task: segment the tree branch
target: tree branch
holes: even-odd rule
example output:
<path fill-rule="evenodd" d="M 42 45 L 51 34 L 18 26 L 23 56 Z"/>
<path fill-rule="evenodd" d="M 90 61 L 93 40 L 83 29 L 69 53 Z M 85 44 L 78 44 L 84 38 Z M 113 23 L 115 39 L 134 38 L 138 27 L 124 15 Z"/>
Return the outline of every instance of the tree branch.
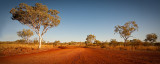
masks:
<path fill-rule="evenodd" d="M 32 25 L 26 24 L 28 26 L 34 31 L 37 33 L 35 34 L 39 34 L 39 31 L 38 31 L 31 26 Z"/>
<path fill-rule="evenodd" d="M 44 27 L 44 28 L 41 35 L 42 36 L 45 34 L 50 27 Z"/>

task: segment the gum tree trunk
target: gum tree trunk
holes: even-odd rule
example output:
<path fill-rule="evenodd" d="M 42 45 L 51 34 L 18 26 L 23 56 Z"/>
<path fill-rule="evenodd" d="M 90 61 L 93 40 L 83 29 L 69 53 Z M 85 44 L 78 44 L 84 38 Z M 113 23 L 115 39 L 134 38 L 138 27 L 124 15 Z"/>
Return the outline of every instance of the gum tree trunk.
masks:
<path fill-rule="evenodd" d="M 39 48 L 41 48 L 41 42 L 42 38 L 40 34 L 39 36 Z"/>
<path fill-rule="evenodd" d="M 127 46 L 127 42 L 128 38 L 124 38 L 124 46 Z"/>

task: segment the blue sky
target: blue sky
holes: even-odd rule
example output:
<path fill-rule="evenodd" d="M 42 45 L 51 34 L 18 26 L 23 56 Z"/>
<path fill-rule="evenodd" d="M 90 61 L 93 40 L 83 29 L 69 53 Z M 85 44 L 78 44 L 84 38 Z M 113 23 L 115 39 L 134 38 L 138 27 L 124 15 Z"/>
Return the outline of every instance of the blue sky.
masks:
<path fill-rule="evenodd" d="M 131 36 L 135 36 L 129 39 L 131 39 L 136 38 L 142 40 L 146 39 L 145 38 L 146 34 L 152 33 L 156 33 L 159 37 L 157 41 L 160 41 L 160 14 L 160 1 L 156 0 L 106 0 L 6 0 L 2 1 L 2 0 L 0 2 L 0 9 L 1 7 L 0 14 L 0 41 L 14 41 L 21 38 L 17 36 L 17 31 L 24 29 L 22 28 L 29 29 L 29 27 L 25 25 L 20 24 L 18 21 L 14 20 L 11 19 L 11 14 L 8 12 L 14 7 L 19 5 L 19 3 L 25 3 L 29 5 L 33 5 L 36 3 L 42 3 L 43 5 L 47 5 L 49 9 L 55 9 L 59 11 L 60 12 L 59 16 L 61 17 L 61 21 L 60 25 L 49 30 L 47 32 L 43 37 L 46 41 L 51 41 L 59 40 L 63 42 L 76 41 L 85 41 L 86 37 L 90 34 L 94 34 L 95 35 L 97 40 L 104 41 L 110 41 L 110 39 L 116 39 L 119 41 L 123 41 L 122 37 L 121 39 L 119 35 L 120 34 L 114 34 L 114 26 L 119 25 L 123 25 L 125 22 L 130 21 L 136 21 L 136 22 L 139 26 L 139 31 L 134 32 Z M 31 37 L 31 39 L 38 38 L 38 37 L 35 32 L 35 35 Z"/>

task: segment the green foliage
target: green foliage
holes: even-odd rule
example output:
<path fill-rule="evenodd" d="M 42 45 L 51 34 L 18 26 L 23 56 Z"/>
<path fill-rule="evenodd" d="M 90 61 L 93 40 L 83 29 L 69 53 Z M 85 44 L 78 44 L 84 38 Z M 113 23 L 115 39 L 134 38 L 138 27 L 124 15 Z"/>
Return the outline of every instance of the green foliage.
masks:
<path fill-rule="evenodd" d="M 76 45 L 78 43 L 76 42 L 73 41 L 69 42 L 69 45 Z"/>
<path fill-rule="evenodd" d="M 126 42 L 129 37 L 131 37 L 131 35 L 134 31 L 138 30 L 138 26 L 135 21 L 130 21 L 132 22 L 128 22 L 123 25 L 124 26 L 118 26 L 120 25 L 116 26 L 115 27 L 115 31 L 114 29 L 115 33 L 119 33 L 121 38 L 123 38 L 125 42 Z"/>
<path fill-rule="evenodd" d="M 22 39 L 14 41 L 17 43 L 22 43 L 22 44 L 27 42 L 25 41 L 27 40 Z"/>
<path fill-rule="evenodd" d="M 150 46 L 154 44 L 148 42 L 144 42 L 143 45 L 144 46 Z"/>
<path fill-rule="evenodd" d="M 33 37 L 33 32 L 29 29 L 23 29 L 22 31 L 18 31 L 17 34 L 17 35 L 23 39 L 24 40 L 28 41 L 28 40 L 32 35 Z"/>
<path fill-rule="evenodd" d="M 66 49 L 68 47 L 64 46 L 58 46 L 58 48 L 62 49 Z"/>
<path fill-rule="evenodd" d="M 106 48 L 109 44 L 108 42 L 103 42 L 105 43 L 101 43 L 100 47 L 102 48 Z"/>
<path fill-rule="evenodd" d="M 140 40 L 138 39 L 134 39 L 130 41 L 132 46 L 139 46 L 143 44 L 144 43 Z"/>
<path fill-rule="evenodd" d="M 36 3 L 35 6 L 30 6 L 24 3 L 20 3 L 18 7 L 17 5 L 16 7 L 11 9 L 10 12 L 12 14 L 12 18 L 13 20 L 17 20 L 22 24 L 29 26 L 32 30 L 36 32 L 36 33 L 39 37 L 39 43 L 40 41 L 39 49 L 41 46 L 41 40 L 43 39 L 42 36 L 46 33 L 48 29 L 58 26 L 60 23 L 60 17 L 58 16 L 59 12 L 60 11 L 50 9 L 49 11 L 48 8 L 46 5 L 42 5 L 41 3 Z M 43 25 L 43 28 L 41 33 L 40 31 L 40 27 L 41 29 Z"/>
<path fill-rule="evenodd" d="M 125 44 L 124 42 L 124 46 L 131 46 L 133 44 L 129 41 L 128 40 Z"/>
<path fill-rule="evenodd" d="M 17 20 L 21 23 L 27 25 L 29 25 L 36 29 L 40 29 L 40 26 L 43 25 L 44 27 L 44 28 L 57 26 L 60 22 L 59 18 L 60 17 L 56 15 L 60 12 L 59 11 L 50 9 L 49 11 L 46 5 L 42 5 L 41 3 L 36 3 L 35 6 L 30 6 L 24 3 L 20 3 L 19 6 L 16 7 L 11 9 L 10 13 L 12 14 L 12 18 L 13 20 Z"/>
<path fill-rule="evenodd" d="M 96 39 L 95 38 L 97 37 L 91 34 L 86 36 L 88 37 L 86 38 L 87 42 L 86 40 L 85 43 L 86 45 L 94 43 L 94 42 Z"/>
<path fill-rule="evenodd" d="M 56 41 L 52 44 L 55 46 L 56 46 L 61 43 L 60 42 L 60 41 Z"/>
<path fill-rule="evenodd" d="M 116 39 L 111 39 L 110 44 L 112 46 L 117 46 L 118 45 L 118 41 L 117 43 Z"/>
<path fill-rule="evenodd" d="M 146 37 L 145 41 L 147 42 L 148 41 L 152 43 L 156 42 L 156 41 L 158 37 L 155 33 L 150 33 L 152 34 L 147 34 Z"/>
<path fill-rule="evenodd" d="M 101 45 L 102 42 L 98 40 L 95 40 L 94 44 L 98 45 L 97 46 Z"/>
<path fill-rule="evenodd" d="M 118 42 L 118 46 L 119 45 L 121 46 L 125 44 L 122 42 Z"/>
<path fill-rule="evenodd" d="M 87 41 L 85 41 L 86 46 L 88 46 L 92 45 L 92 43 Z"/>

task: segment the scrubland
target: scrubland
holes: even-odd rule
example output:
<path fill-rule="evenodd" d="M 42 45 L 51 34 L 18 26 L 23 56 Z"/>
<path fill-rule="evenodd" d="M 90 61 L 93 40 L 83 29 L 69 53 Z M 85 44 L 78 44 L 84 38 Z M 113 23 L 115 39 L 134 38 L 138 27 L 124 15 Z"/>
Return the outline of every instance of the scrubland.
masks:
<path fill-rule="evenodd" d="M 12 54 L 14 53 L 12 52 L 21 53 L 20 55 L 11 55 L 0 57 L 0 60 L 1 64 L 159 64 L 160 62 L 160 52 L 157 50 L 155 49 L 158 48 L 153 46 L 145 47 L 142 49 L 143 47 L 137 48 L 134 51 L 131 47 L 131 46 L 110 46 L 106 45 L 106 47 L 101 48 L 101 46 L 89 45 L 90 46 L 76 45 L 59 44 L 55 46 L 54 46 L 50 44 L 44 44 L 42 45 L 42 49 L 38 49 L 38 45 L 24 44 L 1 44 L 1 51 L 3 48 L 3 51 L 5 47 L 14 50 L 7 50 L 7 53 Z M 29 54 L 23 53 L 21 52 L 28 52 L 25 50 L 28 50 Z M 150 48 L 153 50 L 149 50 L 145 48 Z"/>
<path fill-rule="evenodd" d="M 0 56 L 10 56 L 14 55 L 25 54 L 36 53 L 49 50 L 54 49 L 60 49 L 73 48 L 77 47 L 75 48 L 79 47 L 77 48 L 96 48 L 100 49 L 113 50 L 120 50 L 135 51 L 145 51 L 160 52 L 160 46 L 156 44 L 147 44 L 146 46 L 146 43 L 141 44 L 137 45 L 129 44 L 124 46 L 124 44 L 123 43 L 119 44 L 119 42 L 113 43 L 112 42 L 108 43 L 104 42 L 105 43 L 93 43 L 93 44 L 91 43 L 87 45 L 86 46 L 84 42 L 76 42 L 60 43 L 43 43 L 42 48 L 38 48 L 38 45 L 40 44 L 34 43 L 23 43 L 17 42 L 19 43 L 15 42 L 0 42 Z"/>

